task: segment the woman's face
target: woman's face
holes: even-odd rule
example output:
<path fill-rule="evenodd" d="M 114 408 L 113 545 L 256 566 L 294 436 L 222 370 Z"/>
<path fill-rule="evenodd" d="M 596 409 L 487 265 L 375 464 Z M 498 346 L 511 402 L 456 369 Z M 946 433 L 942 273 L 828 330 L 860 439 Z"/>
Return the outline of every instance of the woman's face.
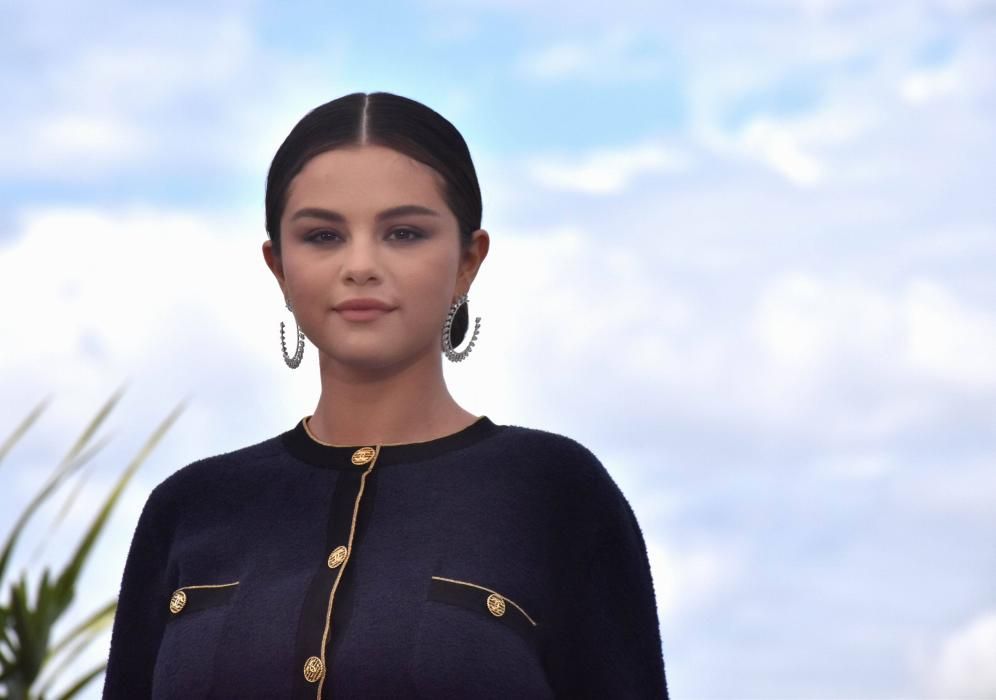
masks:
<path fill-rule="evenodd" d="M 430 352 L 439 355 L 442 326 L 454 298 L 467 292 L 488 249 L 488 235 L 482 230 L 475 232 L 472 248 L 461 260 L 458 223 L 441 196 L 442 178 L 431 168 L 387 147 L 367 145 L 326 151 L 312 158 L 290 183 L 281 222 L 281 257 L 275 259 L 269 239 L 264 244 L 264 259 L 277 278 L 303 332 L 326 358 L 357 368 L 386 369 Z M 386 303 L 391 310 L 370 320 L 351 320 L 334 307 L 356 298 L 372 298 Z M 389 212 L 408 205 L 424 208 L 427 212 Z M 288 351 L 293 349 L 293 333 L 288 337 Z"/>

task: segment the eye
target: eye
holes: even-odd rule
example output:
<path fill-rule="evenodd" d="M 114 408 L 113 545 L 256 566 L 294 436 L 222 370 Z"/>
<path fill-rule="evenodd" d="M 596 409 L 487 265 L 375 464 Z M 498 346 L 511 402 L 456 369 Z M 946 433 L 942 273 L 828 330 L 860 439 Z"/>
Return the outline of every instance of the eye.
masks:
<path fill-rule="evenodd" d="M 322 236 L 325 234 L 333 236 L 339 236 L 336 232 L 326 229 L 322 229 L 314 232 L 305 238 L 309 241 L 320 242 L 326 242 L 332 239 Z"/>
<path fill-rule="evenodd" d="M 416 229 L 405 227 L 407 228 L 398 228 L 391 232 L 392 234 L 405 233 L 412 234 L 410 235 L 399 238 L 398 240 L 409 242 L 426 237 L 421 232 Z"/>
<path fill-rule="evenodd" d="M 337 240 L 342 240 L 337 232 L 327 229 L 320 229 L 306 236 L 305 240 L 317 243 L 331 242 Z M 389 236 L 399 234 L 403 234 L 395 239 L 402 242 L 410 242 L 426 237 L 423 233 L 413 228 L 404 227 L 398 228 L 390 232 Z"/>

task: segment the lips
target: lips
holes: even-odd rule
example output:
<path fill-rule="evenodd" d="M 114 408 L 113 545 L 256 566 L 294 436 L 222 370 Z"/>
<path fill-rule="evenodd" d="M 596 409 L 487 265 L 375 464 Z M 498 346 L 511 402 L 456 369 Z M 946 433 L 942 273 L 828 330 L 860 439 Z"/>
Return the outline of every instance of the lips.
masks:
<path fill-rule="evenodd" d="M 371 308 L 366 308 L 347 309 L 337 310 L 341 317 L 349 321 L 371 321 L 386 315 L 390 312 L 390 309 Z"/>
<path fill-rule="evenodd" d="M 337 311 L 356 310 L 375 310 L 388 311 L 394 308 L 387 303 L 380 300 L 372 298 L 357 298 L 345 301 L 334 307 Z"/>

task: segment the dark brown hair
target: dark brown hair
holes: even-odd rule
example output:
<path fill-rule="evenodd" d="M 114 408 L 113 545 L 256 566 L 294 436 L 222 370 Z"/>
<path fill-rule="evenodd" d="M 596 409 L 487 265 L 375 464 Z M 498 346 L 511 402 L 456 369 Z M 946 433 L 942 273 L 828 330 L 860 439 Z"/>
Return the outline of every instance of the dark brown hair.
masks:
<path fill-rule="evenodd" d="M 459 131 L 445 118 L 420 102 L 387 92 L 362 93 L 357 92 L 334 99 L 311 110 L 295 125 L 276 152 L 267 175 L 265 199 L 265 226 L 276 256 L 281 252 L 280 222 L 286 205 L 288 187 L 293 179 L 312 157 L 339 147 L 361 145 L 380 145 L 400 152 L 432 168 L 443 179 L 442 196 L 458 222 L 461 252 L 470 246 L 473 232 L 481 228 L 482 200 L 478 180 L 468 147 Z M 455 317 L 451 333 L 455 345 L 462 341 L 468 325 L 468 306 L 464 303 Z"/>
<path fill-rule="evenodd" d="M 348 94 L 314 108 L 295 125 L 275 154 L 268 173 L 265 198 L 266 228 L 276 254 L 280 254 L 280 220 L 283 214 L 289 184 L 309 160 L 320 153 L 340 147 L 370 144 L 391 148 L 429 166 L 440 175 L 444 184 L 442 195 L 458 222 L 462 247 L 469 246 L 474 231 L 480 228 L 482 215 L 482 198 L 476 173 L 467 145 L 458 130 L 437 112 L 417 101 L 386 92 Z"/>

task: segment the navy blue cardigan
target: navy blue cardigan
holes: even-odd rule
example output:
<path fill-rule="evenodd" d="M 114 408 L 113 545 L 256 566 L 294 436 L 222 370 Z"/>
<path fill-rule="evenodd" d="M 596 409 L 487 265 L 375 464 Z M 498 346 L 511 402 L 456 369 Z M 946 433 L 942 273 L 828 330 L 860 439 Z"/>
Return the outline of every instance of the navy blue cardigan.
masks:
<path fill-rule="evenodd" d="M 196 461 L 175 472 L 151 492 L 138 522 L 125 564 L 102 697 L 113 700 L 149 698 L 307 698 L 345 700 L 383 698 L 595 698 L 659 700 L 667 695 L 656 604 L 644 537 L 628 502 L 595 454 L 573 439 L 543 430 L 496 424 L 485 415 L 463 430 L 428 442 L 387 445 L 332 446 L 314 439 L 302 418 L 293 429 L 257 444 Z"/>

